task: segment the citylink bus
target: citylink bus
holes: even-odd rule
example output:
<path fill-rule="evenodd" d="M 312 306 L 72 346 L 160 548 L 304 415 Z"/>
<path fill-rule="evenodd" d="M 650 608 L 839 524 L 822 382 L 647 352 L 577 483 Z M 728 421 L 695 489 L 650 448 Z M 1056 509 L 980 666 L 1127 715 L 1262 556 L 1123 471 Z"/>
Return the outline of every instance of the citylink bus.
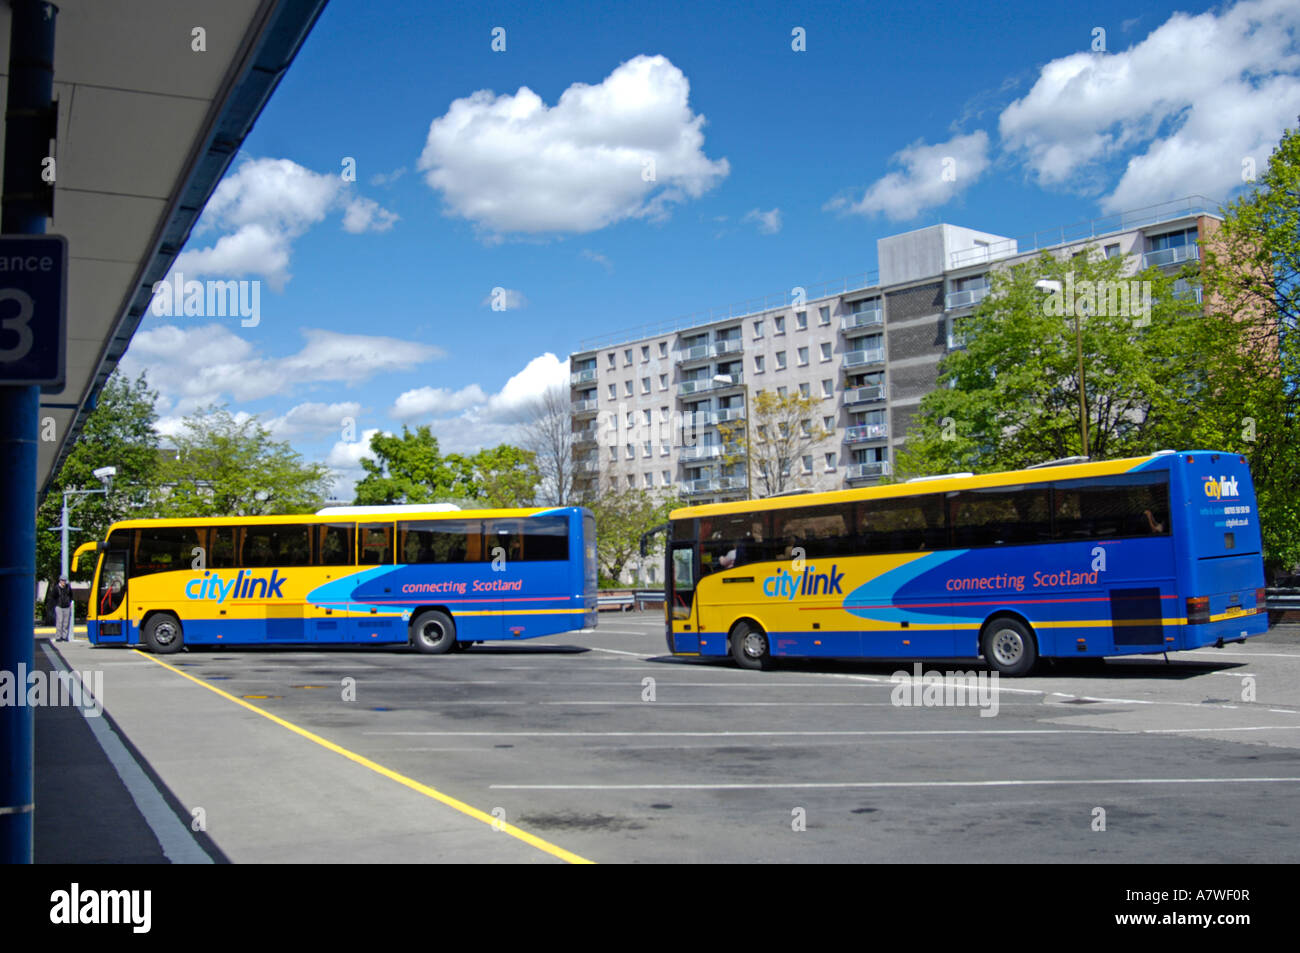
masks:
<path fill-rule="evenodd" d="M 666 550 L 667 642 L 675 656 L 730 656 L 743 668 L 764 668 L 781 657 L 843 657 L 914 660 L 979 657 L 1005 676 L 1026 675 L 1040 658 L 1081 658 L 1164 652 L 1239 641 L 1267 630 L 1260 526 L 1246 458 L 1228 453 L 1163 451 L 1150 456 L 1102 462 L 1062 461 L 1018 471 L 984 475 L 960 474 L 868 488 L 690 507 L 671 512 Z"/>
<path fill-rule="evenodd" d="M 133 520 L 112 524 L 104 541 L 83 545 L 75 553 L 99 552 L 87 630 L 92 644 L 143 644 L 156 653 L 173 653 L 186 645 L 364 643 L 409 643 L 418 651 L 438 655 L 476 642 L 507 641 L 555 634 L 597 625 L 597 580 L 594 517 L 583 508 L 460 510 L 402 507 L 332 507 L 315 515 Z"/>

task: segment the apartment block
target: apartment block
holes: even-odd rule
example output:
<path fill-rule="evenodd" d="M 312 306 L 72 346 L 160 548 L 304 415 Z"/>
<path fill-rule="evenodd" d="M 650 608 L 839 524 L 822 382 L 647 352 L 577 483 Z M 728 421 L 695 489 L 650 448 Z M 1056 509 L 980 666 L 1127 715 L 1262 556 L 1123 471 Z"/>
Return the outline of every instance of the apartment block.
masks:
<path fill-rule="evenodd" d="M 697 504 L 764 495 L 764 487 L 733 447 L 726 446 L 719 425 L 746 420 L 753 396 L 762 390 L 810 395 L 818 399 L 813 421 L 830 434 L 794 459 L 787 486 L 814 491 L 868 485 L 886 476 L 923 397 L 935 388 L 941 357 L 961 345 L 960 324 L 989 291 L 989 272 L 1023 262 L 1046 251 L 1065 258 L 1095 245 L 1099 255 L 1125 257 L 1130 273 L 1154 264 L 1173 272 L 1199 256 L 1198 240 L 1218 227 L 1217 203 L 1196 196 L 1013 238 L 944 223 L 876 240 L 879 271 L 584 342 L 570 357 L 575 456 L 579 479 L 620 487 L 671 488 Z M 748 432 L 757 455 L 763 434 Z M 1178 289 L 1201 300 L 1199 287 Z"/>

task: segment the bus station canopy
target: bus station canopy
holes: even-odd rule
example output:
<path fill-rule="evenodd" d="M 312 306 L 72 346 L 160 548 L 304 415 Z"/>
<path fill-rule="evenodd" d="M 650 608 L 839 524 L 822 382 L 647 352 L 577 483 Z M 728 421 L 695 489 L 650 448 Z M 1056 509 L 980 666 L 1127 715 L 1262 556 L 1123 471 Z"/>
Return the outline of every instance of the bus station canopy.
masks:
<path fill-rule="evenodd" d="M 55 33 L 54 94 L 58 107 L 54 212 L 47 233 L 66 236 L 69 252 L 67 295 L 67 375 L 63 390 L 41 393 L 41 432 L 55 437 L 39 441 L 37 493 L 43 497 L 106 381 L 125 351 L 150 301 L 153 283 L 163 279 L 206 203 L 324 7 L 325 0 L 58 0 Z M 7 71 L 11 9 L 0 4 L 0 70 Z M 7 96 L 7 75 L 0 77 L 0 96 Z"/>

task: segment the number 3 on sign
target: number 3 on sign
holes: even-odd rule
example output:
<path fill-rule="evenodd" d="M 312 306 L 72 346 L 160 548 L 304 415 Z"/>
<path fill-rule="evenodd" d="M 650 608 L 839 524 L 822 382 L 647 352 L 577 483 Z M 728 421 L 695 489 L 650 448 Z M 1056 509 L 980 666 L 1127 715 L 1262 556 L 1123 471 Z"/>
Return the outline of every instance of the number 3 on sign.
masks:
<path fill-rule="evenodd" d="M 0 289 L 0 314 L 6 314 L 11 310 L 6 304 L 11 301 L 18 303 L 18 311 L 16 315 L 0 318 L 0 332 L 15 332 L 17 336 L 17 343 L 10 347 L 0 347 L 0 361 L 14 361 L 23 359 L 31 350 L 34 339 L 30 324 L 34 311 L 34 303 L 30 295 L 20 289 Z M 0 345 L 9 338 L 8 335 L 0 335 Z"/>

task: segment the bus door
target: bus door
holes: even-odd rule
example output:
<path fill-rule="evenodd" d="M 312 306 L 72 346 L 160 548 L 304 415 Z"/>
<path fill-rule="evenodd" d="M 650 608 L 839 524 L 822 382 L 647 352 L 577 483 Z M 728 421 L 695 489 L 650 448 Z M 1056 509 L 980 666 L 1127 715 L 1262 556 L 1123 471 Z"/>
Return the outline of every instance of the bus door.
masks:
<path fill-rule="evenodd" d="M 128 551 L 115 549 L 102 552 L 95 588 L 93 618 L 87 625 L 91 643 L 123 643 L 127 641 L 129 625 L 127 619 L 127 574 Z"/>
<path fill-rule="evenodd" d="M 695 610 L 695 592 L 697 580 L 697 544 L 693 542 L 677 542 L 670 545 L 668 568 L 668 597 L 672 647 L 674 652 L 699 652 L 698 614 Z"/>
<path fill-rule="evenodd" d="M 399 609 L 400 593 L 394 593 L 394 522 L 376 523 L 357 523 L 357 566 L 361 573 L 373 577 L 355 588 L 348 605 L 352 623 L 348 641 L 371 643 L 403 641 L 407 638 L 407 622 L 401 618 Z M 387 572 L 372 572 L 386 567 Z"/>

